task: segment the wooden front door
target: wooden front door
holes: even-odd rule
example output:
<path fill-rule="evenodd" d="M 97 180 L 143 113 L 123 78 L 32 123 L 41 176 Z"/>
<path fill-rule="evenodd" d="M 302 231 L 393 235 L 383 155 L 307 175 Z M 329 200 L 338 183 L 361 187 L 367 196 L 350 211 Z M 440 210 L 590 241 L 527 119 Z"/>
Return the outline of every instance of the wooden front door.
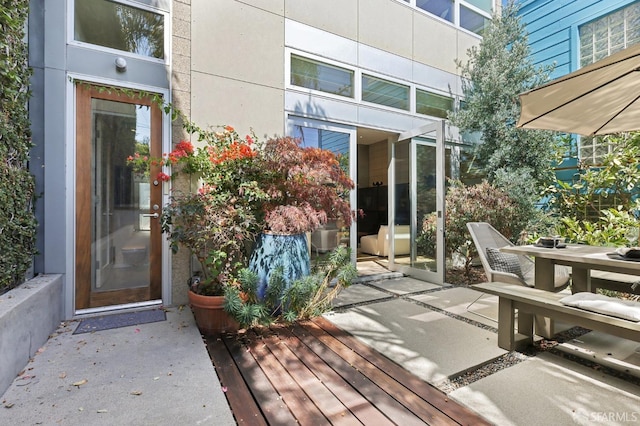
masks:
<path fill-rule="evenodd" d="M 160 158 L 162 147 L 162 114 L 160 108 L 148 97 L 129 94 L 86 84 L 77 84 L 76 89 L 76 237 L 75 306 L 77 310 L 91 308 L 134 303 L 161 299 L 161 275 L 162 241 L 159 219 L 162 203 L 162 183 L 154 180 L 159 170 L 156 166 L 150 171 L 138 170 L 127 164 L 127 158 L 138 153 Z"/>

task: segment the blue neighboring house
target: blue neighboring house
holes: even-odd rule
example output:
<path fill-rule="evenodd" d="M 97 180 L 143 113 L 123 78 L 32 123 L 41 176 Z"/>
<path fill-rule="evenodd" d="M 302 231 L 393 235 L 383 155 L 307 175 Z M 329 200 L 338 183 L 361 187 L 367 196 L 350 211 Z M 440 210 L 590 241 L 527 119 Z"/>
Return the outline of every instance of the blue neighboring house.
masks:
<path fill-rule="evenodd" d="M 640 1 L 636 0 L 521 0 L 519 13 L 528 33 L 532 62 L 536 65 L 556 64 L 551 78 L 555 79 L 612 54 L 640 41 Z M 597 164 L 599 159 L 598 140 L 576 139 L 572 157 L 565 159 L 558 169 L 558 177 L 564 180 L 570 180 L 575 173 L 578 159 Z"/>

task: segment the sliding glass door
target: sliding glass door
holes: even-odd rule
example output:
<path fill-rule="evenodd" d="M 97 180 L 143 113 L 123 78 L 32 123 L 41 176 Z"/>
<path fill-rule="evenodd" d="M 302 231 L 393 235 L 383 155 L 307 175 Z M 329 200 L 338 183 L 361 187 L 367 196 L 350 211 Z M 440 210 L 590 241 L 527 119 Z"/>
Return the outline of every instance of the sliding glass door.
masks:
<path fill-rule="evenodd" d="M 439 122 L 400 134 L 397 142 L 391 145 L 391 156 L 392 160 L 390 198 L 390 240 L 393 241 L 390 257 L 390 269 L 402 272 L 420 279 L 436 283 L 443 283 L 445 270 L 444 237 L 445 151 L 443 137 L 443 125 Z"/>

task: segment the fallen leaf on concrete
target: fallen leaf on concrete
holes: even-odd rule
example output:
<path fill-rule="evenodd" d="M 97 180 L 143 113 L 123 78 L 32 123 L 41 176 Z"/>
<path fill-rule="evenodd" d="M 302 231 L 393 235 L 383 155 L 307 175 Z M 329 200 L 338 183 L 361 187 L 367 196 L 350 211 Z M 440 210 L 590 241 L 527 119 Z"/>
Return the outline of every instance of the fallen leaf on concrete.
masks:
<path fill-rule="evenodd" d="M 14 403 L 5 403 L 4 407 L 7 408 L 12 408 L 14 405 Z"/>
<path fill-rule="evenodd" d="M 61 379 L 65 379 L 67 377 L 67 373 L 65 372 L 63 372 L 59 374 L 59 378 Z"/>
<path fill-rule="evenodd" d="M 154 377 L 153 379 L 154 381 L 159 380 L 160 377 Z"/>
<path fill-rule="evenodd" d="M 105 409 L 100 409 L 96 411 L 98 412 L 96 413 L 106 413 L 109 411 Z"/>
<path fill-rule="evenodd" d="M 142 395 L 142 391 L 133 391 L 132 390 L 131 395 L 135 395 L 137 396 Z"/>
<path fill-rule="evenodd" d="M 89 381 L 86 379 L 82 379 L 82 380 L 75 382 L 71 385 L 75 386 L 80 387 L 80 386 L 85 384 Z"/>

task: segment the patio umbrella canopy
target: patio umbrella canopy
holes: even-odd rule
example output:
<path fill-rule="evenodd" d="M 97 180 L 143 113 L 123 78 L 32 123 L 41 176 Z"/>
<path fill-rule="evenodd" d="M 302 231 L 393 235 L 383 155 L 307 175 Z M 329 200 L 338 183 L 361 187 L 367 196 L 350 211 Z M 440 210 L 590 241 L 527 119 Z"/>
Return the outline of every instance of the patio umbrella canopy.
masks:
<path fill-rule="evenodd" d="M 523 128 L 554 130 L 591 136 L 627 131 L 640 130 L 640 43 L 626 49 L 525 93 L 520 94 L 521 114 L 517 126 Z"/>

